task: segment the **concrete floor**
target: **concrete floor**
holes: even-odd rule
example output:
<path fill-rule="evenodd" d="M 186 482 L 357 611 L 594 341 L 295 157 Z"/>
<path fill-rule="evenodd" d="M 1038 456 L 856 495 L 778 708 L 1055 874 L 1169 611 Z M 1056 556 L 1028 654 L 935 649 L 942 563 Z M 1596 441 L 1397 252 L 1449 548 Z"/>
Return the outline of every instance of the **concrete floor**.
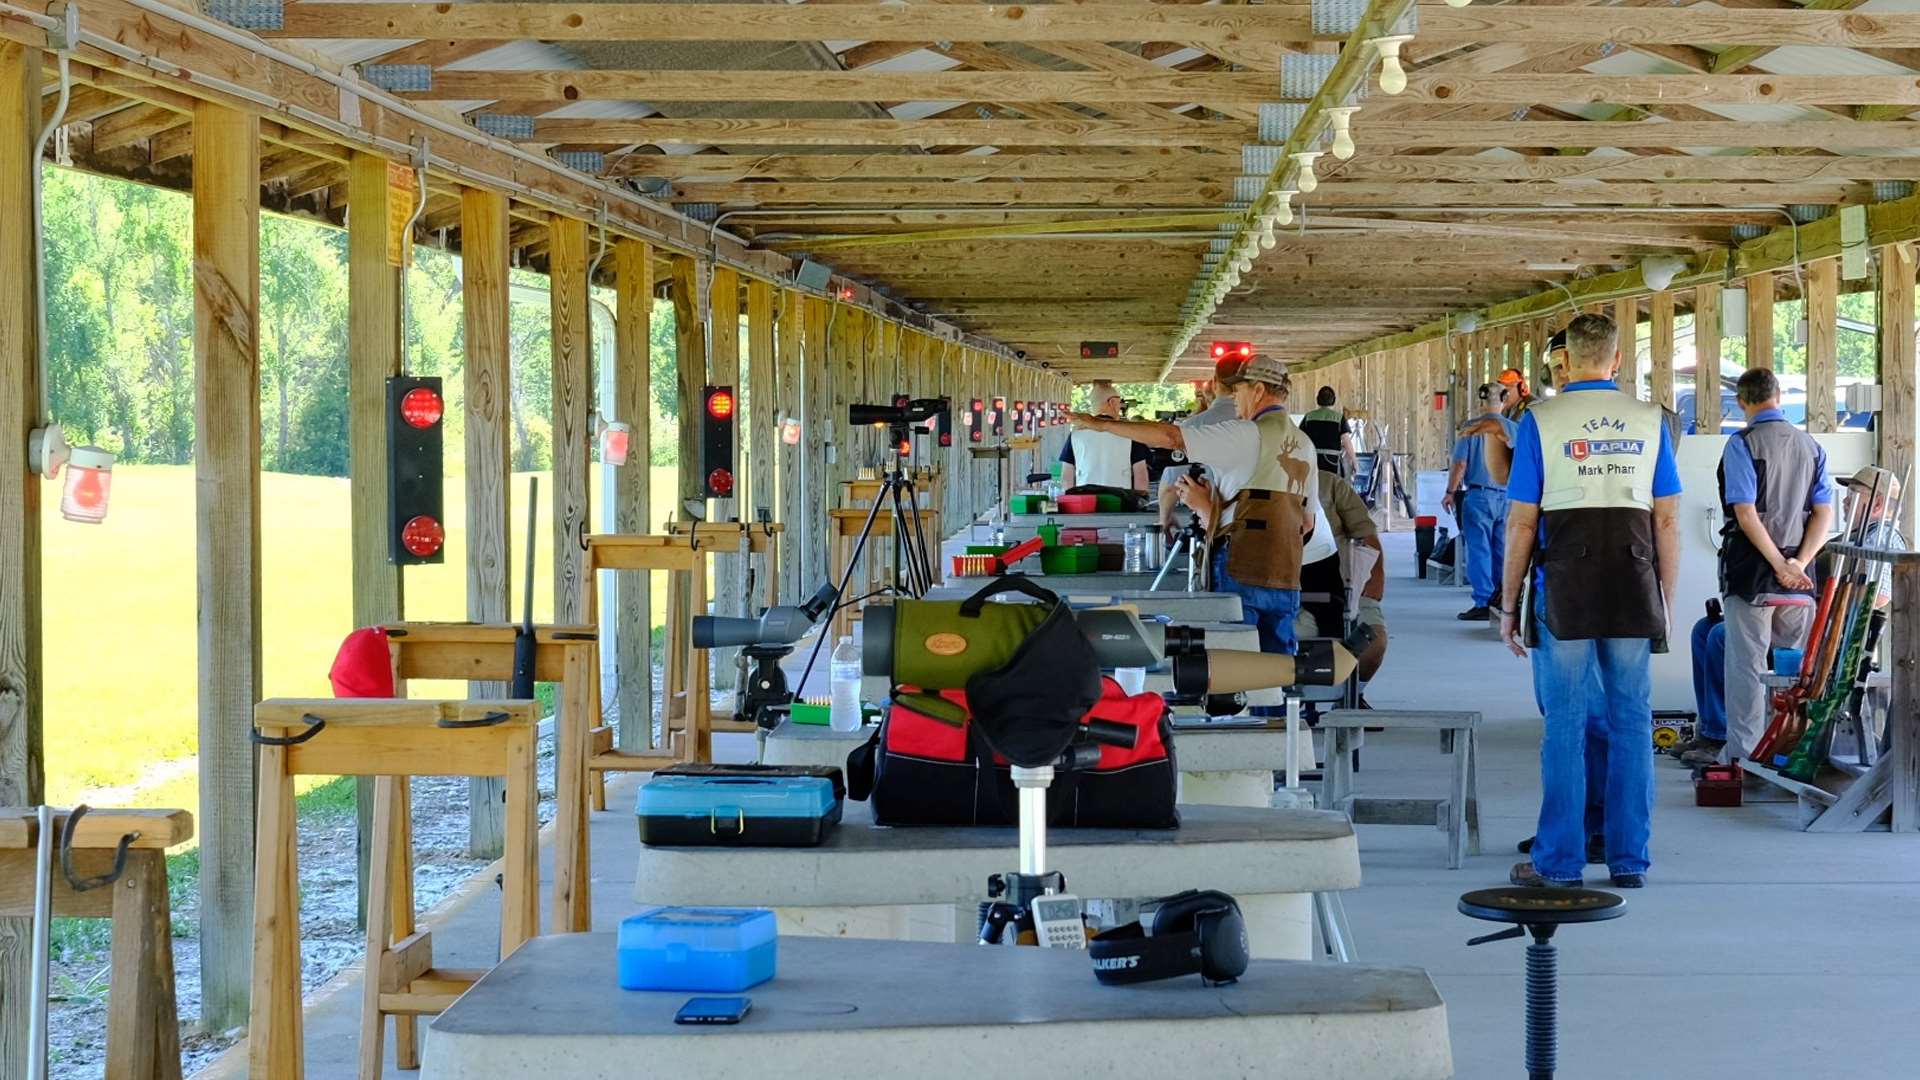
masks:
<path fill-rule="evenodd" d="M 1920 1069 L 1920 837 L 1811 835 L 1798 831 L 1792 803 L 1751 804 L 1741 809 L 1695 809 L 1685 771 L 1657 758 L 1658 791 L 1650 886 L 1628 896 L 1629 914 L 1611 923 L 1567 928 L 1560 936 L 1562 981 L 1561 1078 L 1718 1078 L 1913 1077 Z M 1425 966 L 1447 1001 L 1457 1075 L 1468 1080 L 1522 1075 L 1523 944 L 1509 940 L 1469 949 L 1465 939 L 1493 928 L 1456 913 L 1460 893 L 1504 881 L 1516 841 L 1531 833 L 1538 800 L 1537 723 L 1526 664 L 1504 651 L 1489 628 L 1452 619 L 1467 604 L 1462 590 L 1411 580 L 1411 534 L 1388 536 L 1388 618 L 1394 640 L 1387 665 L 1367 695 L 1377 707 L 1479 708 L 1486 715 L 1479 775 L 1484 852 L 1457 872 L 1445 869 L 1443 833 L 1419 827 L 1361 826 L 1365 886 L 1344 896 L 1361 961 Z M 1447 782 L 1446 762 L 1428 737 L 1373 735 L 1363 755 L 1357 786 L 1362 794 L 1439 795 Z M 353 1076 L 360 999 L 357 973 L 348 971 L 308 1003 L 307 1074 L 319 1080 Z M 594 925 L 608 928 L 628 912 L 635 827 L 624 809 L 593 818 Z M 474 889 L 433 924 L 442 965 L 490 964 L 499 907 L 493 889 Z M 199 1075 L 243 1077 L 244 1059 L 231 1054 Z M 630 808 L 635 778 L 622 778 L 610 795 L 610 806 Z"/>

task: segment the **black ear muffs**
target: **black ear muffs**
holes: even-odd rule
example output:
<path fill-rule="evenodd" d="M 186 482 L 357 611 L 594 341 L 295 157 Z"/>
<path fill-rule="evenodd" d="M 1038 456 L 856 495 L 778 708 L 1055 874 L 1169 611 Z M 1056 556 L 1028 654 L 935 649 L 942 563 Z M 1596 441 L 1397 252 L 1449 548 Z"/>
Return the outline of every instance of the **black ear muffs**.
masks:
<path fill-rule="evenodd" d="M 1199 973 L 1207 986 L 1234 982 L 1247 970 L 1250 952 L 1243 915 L 1233 897 L 1214 890 L 1191 890 L 1162 899 L 1153 915 L 1151 934 L 1138 921 L 1099 934 L 1089 944 L 1097 979 L 1105 985 L 1124 985 Z"/>

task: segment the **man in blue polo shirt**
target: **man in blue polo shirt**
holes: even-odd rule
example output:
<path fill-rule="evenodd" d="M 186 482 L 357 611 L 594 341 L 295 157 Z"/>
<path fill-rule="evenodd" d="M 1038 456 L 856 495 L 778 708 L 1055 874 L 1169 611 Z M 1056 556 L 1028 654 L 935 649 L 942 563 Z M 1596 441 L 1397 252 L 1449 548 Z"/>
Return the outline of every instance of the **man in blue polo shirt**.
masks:
<path fill-rule="evenodd" d="M 1499 425 L 1496 432 L 1485 434 L 1462 434 L 1456 439 L 1443 507 L 1458 516 L 1472 603 L 1469 609 L 1456 615 L 1460 621 L 1486 622 L 1498 597 L 1499 577 L 1504 561 L 1504 537 L 1507 503 L 1506 485 L 1495 478 L 1489 466 L 1488 440 L 1498 438 L 1510 444 L 1517 425 L 1502 414 L 1505 403 L 1505 386 L 1492 381 L 1479 387 L 1476 395 L 1484 413 L 1473 422 L 1474 428 L 1483 420 Z"/>
<path fill-rule="evenodd" d="M 1648 868 L 1652 785 L 1650 654 L 1656 642 L 1665 642 L 1680 556 L 1677 511 L 1681 489 L 1670 436 L 1659 406 L 1637 400 L 1612 383 L 1620 361 L 1616 326 L 1605 316 L 1581 315 L 1568 326 L 1568 381 L 1559 395 L 1534 405 L 1518 424 L 1510 480 L 1501 634 L 1516 656 L 1531 656 L 1536 693 L 1545 714 L 1542 753 L 1542 804 L 1531 861 L 1515 865 L 1509 879 L 1524 886 L 1579 887 L 1585 862 L 1586 748 L 1590 714 L 1605 713 L 1608 760 L 1604 831 L 1607 862 L 1614 887 L 1640 888 Z M 1515 604 L 1534 564 L 1529 598 Z"/>

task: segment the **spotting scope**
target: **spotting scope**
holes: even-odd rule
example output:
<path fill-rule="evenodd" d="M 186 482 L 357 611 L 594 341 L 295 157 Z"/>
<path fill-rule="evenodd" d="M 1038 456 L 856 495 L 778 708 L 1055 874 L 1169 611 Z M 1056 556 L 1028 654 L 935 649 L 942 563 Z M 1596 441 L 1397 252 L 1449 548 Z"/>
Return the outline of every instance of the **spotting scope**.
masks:
<path fill-rule="evenodd" d="M 831 611 L 838 596 L 838 589 L 829 581 L 823 585 L 810 600 L 800 605 L 782 605 L 766 608 L 759 618 L 712 616 L 696 616 L 691 620 L 692 647 L 703 649 L 763 645 L 790 645 L 800 639 L 822 616 Z"/>
<path fill-rule="evenodd" d="M 1187 699 L 1298 685 L 1339 685 L 1351 675 L 1355 662 L 1350 652 L 1334 641 L 1302 642 L 1297 656 L 1206 648 L 1204 629 L 1144 620 L 1135 611 L 1119 608 L 1074 610 L 1075 623 L 1092 646 L 1102 668 L 1150 667 L 1170 660 L 1176 696 Z M 990 612 L 1003 618 L 1040 617 L 1038 605 L 988 604 L 981 610 L 988 623 L 960 617 L 957 612 L 939 619 L 943 640 L 930 646 L 902 630 L 897 611 L 906 605 L 959 607 L 935 601 L 903 601 L 897 605 L 867 608 L 863 633 L 863 673 L 926 689 L 949 689 L 941 683 L 953 677 L 953 655 L 968 656 L 970 670 L 990 670 L 1006 662 L 1010 654 L 999 643 L 1024 639 L 1024 632 L 1011 636 L 991 624 Z"/>

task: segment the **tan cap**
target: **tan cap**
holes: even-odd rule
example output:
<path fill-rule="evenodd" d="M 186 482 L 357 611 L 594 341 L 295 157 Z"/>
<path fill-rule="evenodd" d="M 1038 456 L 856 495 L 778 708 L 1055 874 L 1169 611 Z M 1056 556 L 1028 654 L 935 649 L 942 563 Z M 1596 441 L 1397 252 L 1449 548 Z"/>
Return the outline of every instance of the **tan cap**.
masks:
<path fill-rule="evenodd" d="M 1890 497 L 1898 495 L 1899 483 L 1887 469 L 1869 465 L 1861 468 L 1852 475 L 1841 480 L 1841 485 L 1866 491 L 1871 491 L 1878 488 L 1881 493 Z"/>
<path fill-rule="evenodd" d="M 1234 377 L 1221 380 L 1231 386 L 1246 381 L 1262 382 L 1277 386 L 1285 386 L 1289 384 L 1289 378 L 1285 365 L 1274 357 L 1263 353 L 1256 353 Z"/>

